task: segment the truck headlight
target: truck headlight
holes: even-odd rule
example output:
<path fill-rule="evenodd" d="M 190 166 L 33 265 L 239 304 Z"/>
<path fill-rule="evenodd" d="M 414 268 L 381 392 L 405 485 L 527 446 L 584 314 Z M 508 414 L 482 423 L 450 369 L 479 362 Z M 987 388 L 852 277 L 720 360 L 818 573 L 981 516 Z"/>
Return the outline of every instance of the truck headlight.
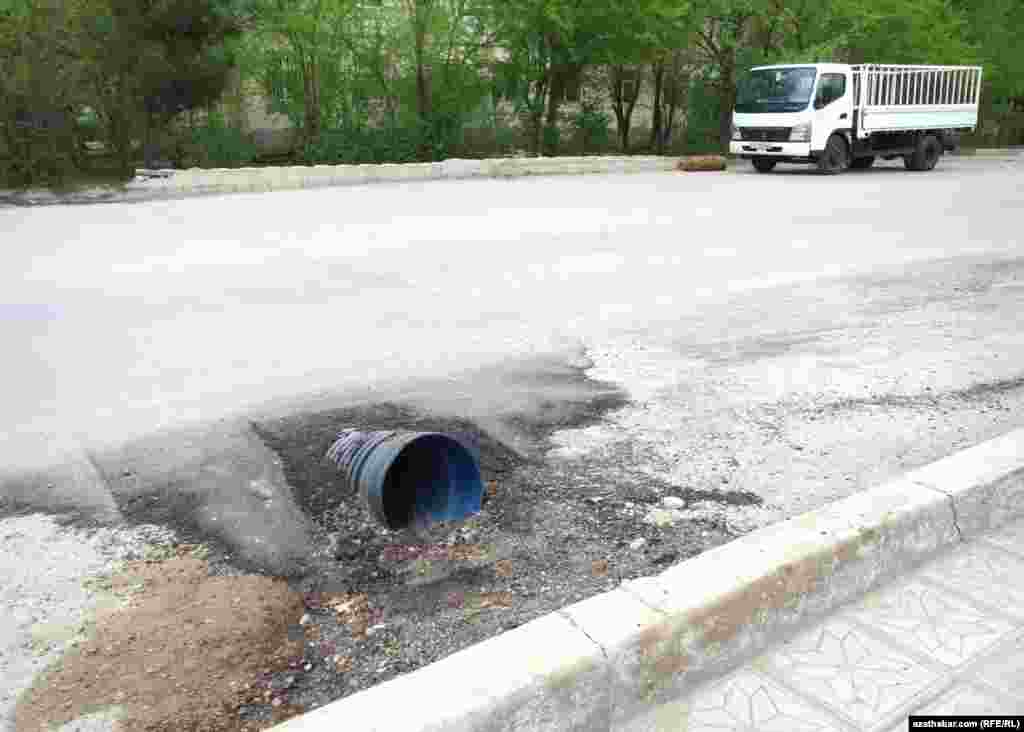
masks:
<path fill-rule="evenodd" d="M 792 128 L 790 138 L 789 138 L 791 142 L 810 142 L 812 133 L 812 125 L 811 121 L 807 121 Z"/>
<path fill-rule="evenodd" d="M 731 139 L 735 141 L 742 140 L 742 136 L 739 129 L 733 122 L 731 132 Z"/>

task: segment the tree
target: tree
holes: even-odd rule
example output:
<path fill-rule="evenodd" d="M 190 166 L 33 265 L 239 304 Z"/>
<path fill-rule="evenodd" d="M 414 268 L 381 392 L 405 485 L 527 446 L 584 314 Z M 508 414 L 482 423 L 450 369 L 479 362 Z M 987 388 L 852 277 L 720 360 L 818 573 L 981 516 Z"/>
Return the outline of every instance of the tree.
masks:
<path fill-rule="evenodd" d="M 557 73 L 556 47 L 559 43 L 561 2 L 557 0 L 495 0 L 490 6 L 488 19 L 495 29 L 495 43 L 506 55 L 495 63 L 495 73 L 498 96 L 511 99 L 527 129 L 531 142 L 531 151 L 537 154 L 541 152 L 545 109 L 549 105 L 549 94 L 553 78 Z"/>
<path fill-rule="evenodd" d="M 75 44 L 93 107 L 102 120 L 108 139 L 115 151 L 123 174 L 129 174 L 133 167 L 135 141 L 146 142 L 175 115 L 183 111 L 206 106 L 219 99 L 225 88 L 233 60 L 226 42 L 241 32 L 235 6 L 222 0 L 164 0 L 142 3 L 135 0 L 69 0 L 66 5 L 73 16 L 77 34 Z M 145 144 L 148 158 L 152 149 Z"/>
<path fill-rule="evenodd" d="M 652 65 L 652 75 L 654 79 L 654 92 L 652 104 L 652 120 L 651 137 L 649 146 L 652 152 L 659 155 L 663 154 L 670 143 L 677 113 L 686 107 L 693 65 L 686 50 L 676 49 L 665 54 L 660 54 Z"/>
<path fill-rule="evenodd" d="M 663 95 L 670 68 L 675 71 L 677 67 L 671 62 L 678 59 L 678 49 L 687 47 L 693 27 L 695 8 L 686 0 L 636 0 L 632 2 L 613 0 L 605 8 L 602 59 L 608 65 L 613 110 L 616 116 L 621 150 L 628 153 L 633 111 L 637 104 L 645 78 L 644 70 L 650 69 L 653 90 L 651 148 L 660 149 L 659 141 L 664 139 L 665 112 Z M 674 89 L 675 78 L 668 78 Z"/>
<path fill-rule="evenodd" d="M 336 122 L 344 105 L 343 93 L 346 63 L 352 57 L 343 35 L 345 23 L 357 9 L 356 4 L 347 0 L 255 0 L 247 41 L 240 49 L 250 69 L 268 93 L 273 111 L 287 115 L 299 130 L 305 143 L 314 141 L 324 126 Z"/>
<path fill-rule="evenodd" d="M 588 66 L 607 62 L 616 36 L 616 24 L 623 16 L 624 0 L 493 0 L 493 17 L 499 45 L 509 53 L 508 59 L 501 65 L 500 74 L 505 81 L 505 89 L 516 102 L 527 121 L 533 142 L 532 149 L 551 155 L 557 152 L 557 124 L 567 88 Z"/>
<path fill-rule="evenodd" d="M 629 154 L 629 141 L 631 129 L 633 112 L 640 94 L 643 80 L 640 67 L 631 67 L 620 64 L 615 64 L 610 67 L 609 77 L 612 106 L 616 121 L 620 150 L 625 154 Z"/>
<path fill-rule="evenodd" d="M 782 8 L 772 0 L 709 0 L 708 4 L 702 7 L 700 16 L 694 24 L 694 47 L 700 62 L 706 69 L 705 80 L 718 94 L 718 136 L 720 146 L 727 149 L 731 135 L 732 114 L 735 101 L 737 76 L 746 68 L 770 55 L 752 43 L 756 30 L 763 29 L 769 19 L 778 14 Z"/>
<path fill-rule="evenodd" d="M 480 106 L 488 92 L 489 83 L 484 78 L 483 52 L 490 45 L 485 26 L 488 10 L 487 5 L 477 0 L 401 0 L 409 35 L 409 43 L 405 45 L 412 48 L 416 119 L 424 136 L 424 148 L 433 147 L 434 156 L 442 153 L 470 114 Z M 427 148 L 423 154 L 431 154 Z"/>
<path fill-rule="evenodd" d="M 806 4 L 802 6 L 803 18 L 791 13 L 787 17 L 802 28 L 803 48 L 790 44 L 781 49 L 781 55 L 787 59 L 802 60 L 840 61 L 850 63 L 967 64 L 977 60 L 976 49 L 966 37 L 966 19 L 949 0 L 834 0 L 824 5 Z"/>
<path fill-rule="evenodd" d="M 16 185 L 26 185 L 38 182 L 59 183 L 72 176 L 83 162 L 81 143 L 76 122 L 77 114 L 87 99 L 83 92 L 81 66 L 75 46 L 75 30 L 72 18 L 59 0 L 24 0 L 0 5 L 0 129 L 7 160 L 0 169 L 0 177 Z"/>
<path fill-rule="evenodd" d="M 957 0 L 954 6 L 964 17 L 963 36 L 978 48 L 978 60 L 985 66 L 981 114 L 984 130 L 990 120 L 997 128 L 998 144 L 1024 144 L 1024 77 L 1018 71 L 1024 67 L 1024 4 L 1016 0 Z"/>

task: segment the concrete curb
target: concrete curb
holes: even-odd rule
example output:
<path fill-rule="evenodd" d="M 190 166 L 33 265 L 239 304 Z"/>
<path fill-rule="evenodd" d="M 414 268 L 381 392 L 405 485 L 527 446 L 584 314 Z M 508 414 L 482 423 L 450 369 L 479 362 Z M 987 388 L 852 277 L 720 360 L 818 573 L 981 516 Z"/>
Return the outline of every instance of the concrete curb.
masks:
<path fill-rule="evenodd" d="M 976 148 L 972 149 L 959 149 L 956 154 L 965 157 L 1015 157 L 1024 153 L 1024 149 L 1020 148 Z"/>
<path fill-rule="evenodd" d="M 953 544 L 1024 514 L 1024 430 L 1018 430 L 939 461 L 890 482 L 753 533 L 673 567 L 659 575 L 623 583 L 619 588 L 567 607 L 454 654 L 431 665 L 333 703 L 272 728 L 277 732 L 351 731 L 613 730 L 649 706 L 674 698 L 704 680 L 741 664 L 770 644 L 887 580 L 903 573 Z"/>
<path fill-rule="evenodd" d="M 526 158 L 498 158 L 478 160 L 452 159 L 434 163 L 296 166 L 257 168 L 140 171 L 134 180 L 119 188 L 89 190 L 71 194 L 55 194 L 46 190 L 20 192 L 0 191 L 0 202 L 15 205 L 41 205 L 67 203 L 122 202 L 232 193 L 280 191 L 367 184 L 511 177 L 616 173 L 667 172 L 675 169 L 678 158 L 659 156 L 593 156 L 589 157 Z"/>

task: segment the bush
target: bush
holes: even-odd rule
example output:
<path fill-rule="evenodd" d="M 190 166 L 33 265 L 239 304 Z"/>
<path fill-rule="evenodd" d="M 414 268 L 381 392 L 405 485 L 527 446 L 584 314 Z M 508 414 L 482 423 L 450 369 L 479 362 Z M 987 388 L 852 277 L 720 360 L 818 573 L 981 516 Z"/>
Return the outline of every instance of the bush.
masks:
<path fill-rule="evenodd" d="M 555 125 L 546 125 L 543 129 L 542 148 L 546 156 L 556 156 L 560 147 L 561 137 L 561 131 L 556 123 Z"/>
<path fill-rule="evenodd" d="M 581 103 L 579 110 L 573 118 L 573 125 L 576 131 L 577 143 L 583 153 L 598 151 L 604 151 L 608 147 L 610 140 L 610 116 L 604 112 L 599 104 L 592 100 L 586 100 Z"/>
<path fill-rule="evenodd" d="M 369 128 L 349 127 L 322 131 L 315 140 L 306 144 L 300 154 L 300 159 L 307 164 L 364 164 L 390 162 L 415 162 L 418 158 L 421 145 L 421 136 L 415 128 L 392 126 L 385 128 Z"/>
<path fill-rule="evenodd" d="M 522 133 L 509 125 L 499 124 L 494 127 L 494 148 L 491 152 L 495 155 L 507 155 L 512 154 L 519 148 L 526 146 Z"/>
<path fill-rule="evenodd" d="M 73 119 L 63 111 L 46 111 L 18 109 L 7 109 L 8 113 L 0 121 L 0 134 L 5 138 L 4 153 L 0 158 L 0 184 L 20 188 L 35 186 L 59 187 L 78 176 L 80 152 L 78 148 L 79 143 Z"/>
<path fill-rule="evenodd" d="M 721 152 L 721 144 L 719 138 L 719 101 L 715 90 L 704 80 L 696 79 L 691 86 L 688 97 L 687 120 L 683 140 L 683 148 L 690 154 L 712 154 Z"/>
<path fill-rule="evenodd" d="M 205 123 L 190 130 L 184 146 L 182 164 L 188 167 L 192 166 L 218 168 L 242 167 L 251 164 L 258 154 L 257 146 L 240 130 L 226 123 L 223 116 L 218 113 L 211 113 Z"/>
<path fill-rule="evenodd" d="M 344 127 L 321 131 L 316 139 L 304 145 L 299 157 L 305 164 L 350 164 L 426 162 L 446 159 L 464 146 L 462 123 L 457 118 L 440 117 L 431 123 L 423 125 L 417 121 L 381 127 Z"/>
<path fill-rule="evenodd" d="M 449 149 L 448 153 L 460 158 L 477 159 L 495 157 L 510 156 L 519 148 L 525 147 L 527 143 L 520 132 L 503 124 L 493 125 L 483 127 L 468 127 L 463 129 L 461 133 L 461 143 Z"/>
<path fill-rule="evenodd" d="M 102 136 L 102 131 L 99 118 L 94 110 L 86 108 L 78 115 L 76 122 L 80 136 L 83 141 L 92 141 L 99 140 Z"/>

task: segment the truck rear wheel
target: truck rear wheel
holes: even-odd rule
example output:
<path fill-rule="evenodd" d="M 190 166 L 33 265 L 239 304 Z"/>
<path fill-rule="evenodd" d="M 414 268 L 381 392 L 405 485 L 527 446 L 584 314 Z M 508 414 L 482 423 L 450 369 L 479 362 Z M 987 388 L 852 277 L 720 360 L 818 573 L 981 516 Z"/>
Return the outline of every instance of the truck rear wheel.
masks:
<path fill-rule="evenodd" d="M 845 170 L 850 165 L 848 147 L 845 139 L 841 135 L 835 134 L 829 138 L 825 148 L 818 159 L 817 163 L 819 171 L 826 174 L 836 174 Z"/>
<path fill-rule="evenodd" d="M 871 168 L 876 160 L 875 156 L 870 156 L 866 157 L 862 157 L 853 159 L 850 164 L 851 169 L 858 170 L 865 170 Z"/>
<path fill-rule="evenodd" d="M 777 164 L 777 161 L 764 158 L 753 158 L 752 161 L 753 167 L 760 173 L 767 173 L 773 171 Z"/>
<path fill-rule="evenodd" d="M 938 138 L 932 135 L 926 135 L 919 139 L 913 153 L 904 157 L 905 167 L 912 171 L 928 171 L 933 170 L 942 154 L 942 145 Z"/>

